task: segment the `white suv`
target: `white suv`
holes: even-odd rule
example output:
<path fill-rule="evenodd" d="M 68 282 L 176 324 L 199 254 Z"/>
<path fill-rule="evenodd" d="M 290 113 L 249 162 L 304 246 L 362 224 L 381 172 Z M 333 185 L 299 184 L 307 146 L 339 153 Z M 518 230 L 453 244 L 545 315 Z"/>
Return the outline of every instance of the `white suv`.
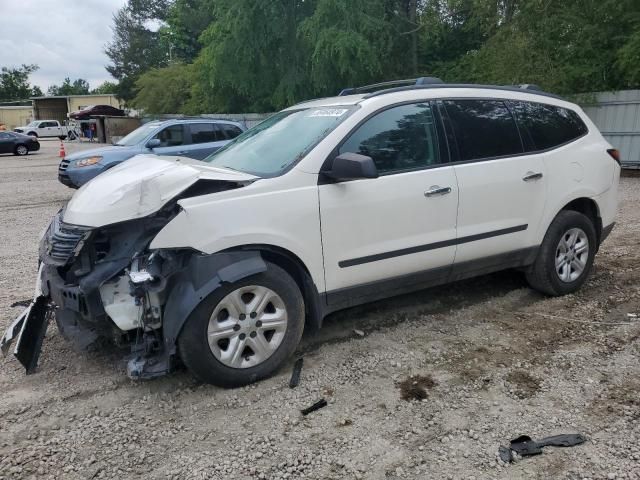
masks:
<path fill-rule="evenodd" d="M 29 309 L 15 321 L 3 338 L 4 349 L 21 332 L 15 352 L 29 372 L 34 368 L 51 305 L 61 334 L 84 346 L 102 335 L 131 346 L 128 375 L 143 379 L 168 372 L 178 357 L 201 380 L 224 386 L 244 385 L 272 374 L 294 353 L 305 327 L 319 327 L 330 312 L 377 299 L 507 268 L 523 269 L 532 287 L 552 296 L 573 292 L 585 282 L 599 246 L 614 226 L 620 169 L 616 152 L 577 105 L 530 88 L 443 84 L 424 77 L 412 85 L 390 88 L 383 85 L 345 91 L 344 95 L 301 103 L 268 118 L 202 162 L 178 157 L 138 156 L 102 174 L 81 188 L 53 221 L 41 242 L 38 295 Z"/>

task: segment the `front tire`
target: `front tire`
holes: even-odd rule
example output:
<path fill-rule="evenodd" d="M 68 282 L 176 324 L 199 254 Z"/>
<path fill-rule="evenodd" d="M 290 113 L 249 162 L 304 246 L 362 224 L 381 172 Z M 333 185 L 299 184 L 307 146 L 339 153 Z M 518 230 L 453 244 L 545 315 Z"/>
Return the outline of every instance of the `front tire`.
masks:
<path fill-rule="evenodd" d="M 32 131 L 27 134 L 29 136 L 31 136 L 37 139 L 38 138 L 38 134 L 37 133 Z"/>
<path fill-rule="evenodd" d="M 14 153 L 19 156 L 25 156 L 27 155 L 29 151 L 27 146 L 23 145 L 19 145 L 17 146 L 16 147 Z"/>
<path fill-rule="evenodd" d="M 547 295 L 558 296 L 574 292 L 580 288 L 589 276 L 597 249 L 597 239 L 595 227 L 590 219 L 583 214 L 575 211 L 565 210 L 559 213 L 549 227 L 534 263 L 526 272 L 527 280 L 531 287 Z"/>
<path fill-rule="evenodd" d="M 224 285 L 207 296 L 191 313 L 178 339 L 179 354 L 190 371 L 202 381 L 223 387 L 239 387 L 270 376 L 294 353 L 303 333 L 305 313 L 303 297 L 296 283 L 287 272 L 276 265 L 267 262 L 267 270 L 234 283 Z"/>

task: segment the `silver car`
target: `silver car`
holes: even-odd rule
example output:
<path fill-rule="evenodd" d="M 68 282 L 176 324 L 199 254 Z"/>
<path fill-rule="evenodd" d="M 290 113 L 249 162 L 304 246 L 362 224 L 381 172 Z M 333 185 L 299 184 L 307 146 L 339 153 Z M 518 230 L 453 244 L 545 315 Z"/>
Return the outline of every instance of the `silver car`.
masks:
<path fill-rule="evenodd" d="M 78 188 L 99 174 L 138 154 L 150 153 L 161 155 L 183 156 L 201 160 L 217 150 L 242 133 L 246 128 L 238 122 L 204 119 L 191 119 L 189 120 L 179 120 L 155 121 L 144 124 L 111 146 L 88 150 L 65 156 L 59 165 L 58 178 L 60 182 L 72 188 Z"/>

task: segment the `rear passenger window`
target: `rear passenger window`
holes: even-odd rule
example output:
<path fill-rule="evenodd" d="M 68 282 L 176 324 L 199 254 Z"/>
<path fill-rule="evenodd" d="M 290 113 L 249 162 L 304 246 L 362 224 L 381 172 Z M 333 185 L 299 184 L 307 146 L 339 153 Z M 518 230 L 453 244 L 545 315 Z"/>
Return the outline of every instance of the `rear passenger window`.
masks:
<path fill-rule="evenodd" d="M 428 104 L 420 103 L 395 107 L 385 110 L 369 119 L 354 132 L 341 147 L 339 153 L 356 153 L 372 157 L 380 174 L 396 172 L 422 168 L 439 163 L 438 145 L 436 130 L 431 108 Z"/>
<path fill-rule="evenodd" d="M 450 100 L 444 102 L 457 142 L 460 160 L 466 161 L 521 154 L 524 150 L 516 124 L 510 112 L 504 102 L 496 100 Z"/>
<path fill-rule="evenodd" d="M 526 147 L 527 151 L 544 150 L 563 145 L 584 135 L 589 131 L 577 113 L 571 110 L 555 106 L 530 102 L 513 102 L 513 109 L 516 115 Z"/>
<path fill-rule="evenodd" d="M 213 123 L 203 123 L 201 124 L 189 124 L 189 128 L 191 133 L 192 141 L 193 144 L 213 142 L 217 141 L 215 127 Z"/>

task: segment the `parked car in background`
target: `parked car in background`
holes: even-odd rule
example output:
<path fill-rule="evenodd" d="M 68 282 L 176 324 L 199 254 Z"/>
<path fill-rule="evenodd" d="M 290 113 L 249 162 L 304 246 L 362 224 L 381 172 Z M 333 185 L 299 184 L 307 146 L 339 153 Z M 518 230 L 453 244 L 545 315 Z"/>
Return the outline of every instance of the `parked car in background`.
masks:
<path fill-rule="evenodd" d="M 92 105 L 84 108 L 80 110 L 69 113 L 69 117 L 75 120 L 86 120 L 93 116 L 98 116 L 102 115 L 107 116 L 125 116 L 124 110 L 108 105 Z"/>
<path fill-rule="evenodd" d="M 49 301 L 56 305 L 55 317 L 63 336 L 85 343 L 103 334 L 132 345 L 128 373 L 133 378 L 150 378 L 170 371 L 177 355 L 200 380 L 228 387 L 242 386 L 273 374 L 296 350 L 305 327 L 320 328 L 324 317 L 334 311 L 386 297 L 509 268 L 521 268 L 532 288 L 552 297 L 576 292 L 588 278 L 598 249 L 613 229 L 618 200 L 619 155 L 578 105 L 549 94 L 527 88 L 445 84 L 435 79 L 418 79 L 413 85 L 391 88 L 376 86 L 349 90 L 345 95 L 300 103 L 270 117 L 201 162 L 148 155 L 137 157 L 95 179 L 77 192 L 52 222 L 41 241 L 36 300 L 4 335 L 4 350 L 13 337 L 19 338 L 15 353 L 25 366 L 34 365 L 32 345 L 40 345 Z"/>
<path fill-rule="evenodd" d="M 0 131 L 0 154 L 11 153 L 15 155 L 23 156 L 33 151 L 38 151 L 40 148 L 40 143 L 34 137 L 14 132 Z"/>
<path fill-rule="evenodd" d="M 67 139 L 69 128 L 56 120 L 36 120 L 27 125 L 14 128 L 14 132 L 25 134 L 30 136 L 43 138 L 56 137 L 62 140 Z"/>
<path fill-rule="evenodd" d="M 157 155 L 181 156 L 196 159 L 203 159 L 243 132 L 244 128 L 240 123 L 220 120 L 202 119 L 190 119 L 188 120 L 171 120 L 160 122 L 150 122 L 138 128 L 111 146 L 80 152 L 64 157 L 59 166 L 58 178 L 60 182 L 72 188 L 78 188 L 99 174 L 138 154 L 151 153 Z"/>

